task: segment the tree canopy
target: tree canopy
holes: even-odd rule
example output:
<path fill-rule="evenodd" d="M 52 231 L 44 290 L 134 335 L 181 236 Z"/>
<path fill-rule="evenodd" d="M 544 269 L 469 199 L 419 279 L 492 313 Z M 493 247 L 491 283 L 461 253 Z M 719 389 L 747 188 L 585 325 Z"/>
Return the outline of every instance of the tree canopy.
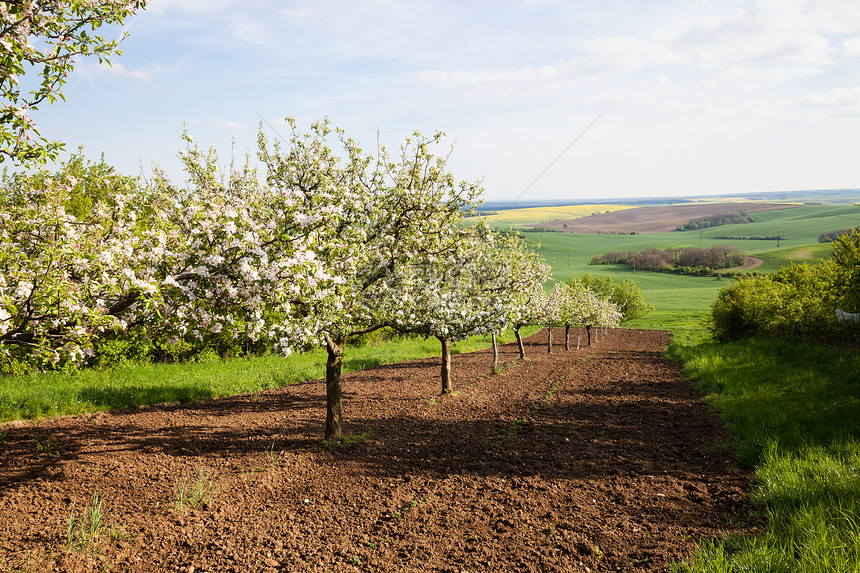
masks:
<path fill-rule="evenodd" d="M 110 58 L 121 53 L 118 47 L 121 39 L 108 39 L 95 33 L 101 26 L 118 25 L 147 5 L 148 0 L 8 0 L 0 2 L 0 94 L 0 162 L 7 160 L 20 164 L 43 163 L 56 157 L 63 144 L 43 138 L 30 114 L 44 103 L 53 103 L 58 99 L 65 100 L 62 90 L 79 57 L 94 56 L 101 62 L 110 62 Z"/>

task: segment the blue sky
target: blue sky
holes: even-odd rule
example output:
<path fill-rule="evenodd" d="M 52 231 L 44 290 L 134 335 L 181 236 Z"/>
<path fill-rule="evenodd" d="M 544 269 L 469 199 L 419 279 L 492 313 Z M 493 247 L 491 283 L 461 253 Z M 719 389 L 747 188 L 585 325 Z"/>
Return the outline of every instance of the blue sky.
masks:
<path fill-rule="evenodd" d="M 377 136 L 392 149 L 413 131 L 444 131 L 455 148 L 449 163 L 458 179 L 483 180 L 487 200 L 536 199 L 588 199 L 860 187 L 860 2 L 841 0 L 801 1 L 641 0 L 403 1 L 152 0 L 148 9 L 127 22 L 123 53 L 109 68 L 94 61 L 81 61 L 64 91 L 67 99 L 34 115 L 44 135 L 66 141 L 70 151 L 82 144 L 91 157 L 101 153 L 120 170 L 134 175 L 156 163 L 177 180 L 183 179 L 177 158 L 183 124 L 201 145 L 217 147 L 225 162 L 254 148 L 261 116 L 269 133 L 284 129 L 283 117 L 292 115 L 304 123 L 326 116 L 369 150 L 375 148 Z M 600 115 L 599 119 L 546 171 L 547 167 Z"/>

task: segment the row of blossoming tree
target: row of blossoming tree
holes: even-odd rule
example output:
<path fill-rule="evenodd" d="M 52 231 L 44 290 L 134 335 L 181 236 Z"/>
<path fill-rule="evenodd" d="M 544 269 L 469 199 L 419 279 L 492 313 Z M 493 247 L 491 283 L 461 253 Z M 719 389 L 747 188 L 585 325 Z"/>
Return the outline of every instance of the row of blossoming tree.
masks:
<path fill-rule="evenodd" d="M 0 213 L 0 343 L 5 358 L 45 364 L 85 363 L 101 339 L 131 330 L 170 344 L 209 337 L 250 339 L 287 354 L 292 350 L 322 345 L 327 351 L 327 440 L 341 440 L 341 366 L 347 339 L 384 327 L 436 337 L 443 348 L 442 391 L 450 392 L 450 341 L 514 327 L 523 350 L 518 328 L 525 324 L 617 325 L 617 310 L 587 289 L 565 288 L 544 296 L 542 286 L 550 270 L 517 236 L 496 233 L 482 224 L 465 224 L 464 217 L 473 213 L 482 191 L 476 183 L 457 182 L 447 167 L 447 156 L 433 155 L 442 135 L 408 138 L 394 158 L 381 145 L 374 156 L 323 120 L 302 133 L 291 119 L 292 135 L 287 143 L 270 142 L 261 131 L 258 142 L 259 173 L 249 159 L 222 174 L 215 151 L 203 152 L 187 136 L 182 158 L 188 181 L 179 187 L 158 169 L 147 182 L 121 176 L 109 170 L 90 171 L 82 182 L 79 169 L 6 178 Z"/>

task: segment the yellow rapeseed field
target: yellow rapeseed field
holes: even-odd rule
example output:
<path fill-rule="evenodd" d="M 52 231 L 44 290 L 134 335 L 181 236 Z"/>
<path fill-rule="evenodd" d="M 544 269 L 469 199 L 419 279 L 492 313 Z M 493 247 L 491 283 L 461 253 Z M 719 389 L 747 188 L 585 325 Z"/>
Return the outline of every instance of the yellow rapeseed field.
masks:
<path fill-rule="evenodd" d="M 632 206 L 603 204 L 588 204 L 586 205 L 579 205 L 514 209 L 498 211 L 498 214 L 490 215 L 484 217 L 488 224 L 498 227 L 517 226 L 585 217 L 591 215 L 632 208 Z"/>

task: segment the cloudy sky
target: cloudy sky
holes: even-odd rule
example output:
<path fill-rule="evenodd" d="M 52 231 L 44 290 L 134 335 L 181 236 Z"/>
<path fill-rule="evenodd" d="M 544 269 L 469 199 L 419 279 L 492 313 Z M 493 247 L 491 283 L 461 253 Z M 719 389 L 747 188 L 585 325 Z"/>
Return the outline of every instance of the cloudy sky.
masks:
<path fill-rule="evenodd" d="M 110 68 L 89 61 L 80 63 L 65 90 L 67 100 L 35 115 L 44 135 L 65 140 L 69 150 L 82 145 L 93 158 L 101 153 L 123 172 L 136 173 L 156 162 L 177 179 L 183 178 L 176 157 L 183 125 L 204 146 L 217 146 L 226 163 L 234 140 L 237 156 L 254 147 L 259 122 L 275 138 L 289 115 L 305 122 L 327 117 L 370 150 L 378 137 L 392 148 L 413 131 L 444 131 L 454 148 L 449 165 L 459 179 L 483 180 L 487 199 L 588 199 L 860 187 L 860 2 L 845 0 L 774 0 L 752 1 L 694 0 L 354 0 L 152 0 L 148 9 L 127 22 L 123 52 Z"/>

